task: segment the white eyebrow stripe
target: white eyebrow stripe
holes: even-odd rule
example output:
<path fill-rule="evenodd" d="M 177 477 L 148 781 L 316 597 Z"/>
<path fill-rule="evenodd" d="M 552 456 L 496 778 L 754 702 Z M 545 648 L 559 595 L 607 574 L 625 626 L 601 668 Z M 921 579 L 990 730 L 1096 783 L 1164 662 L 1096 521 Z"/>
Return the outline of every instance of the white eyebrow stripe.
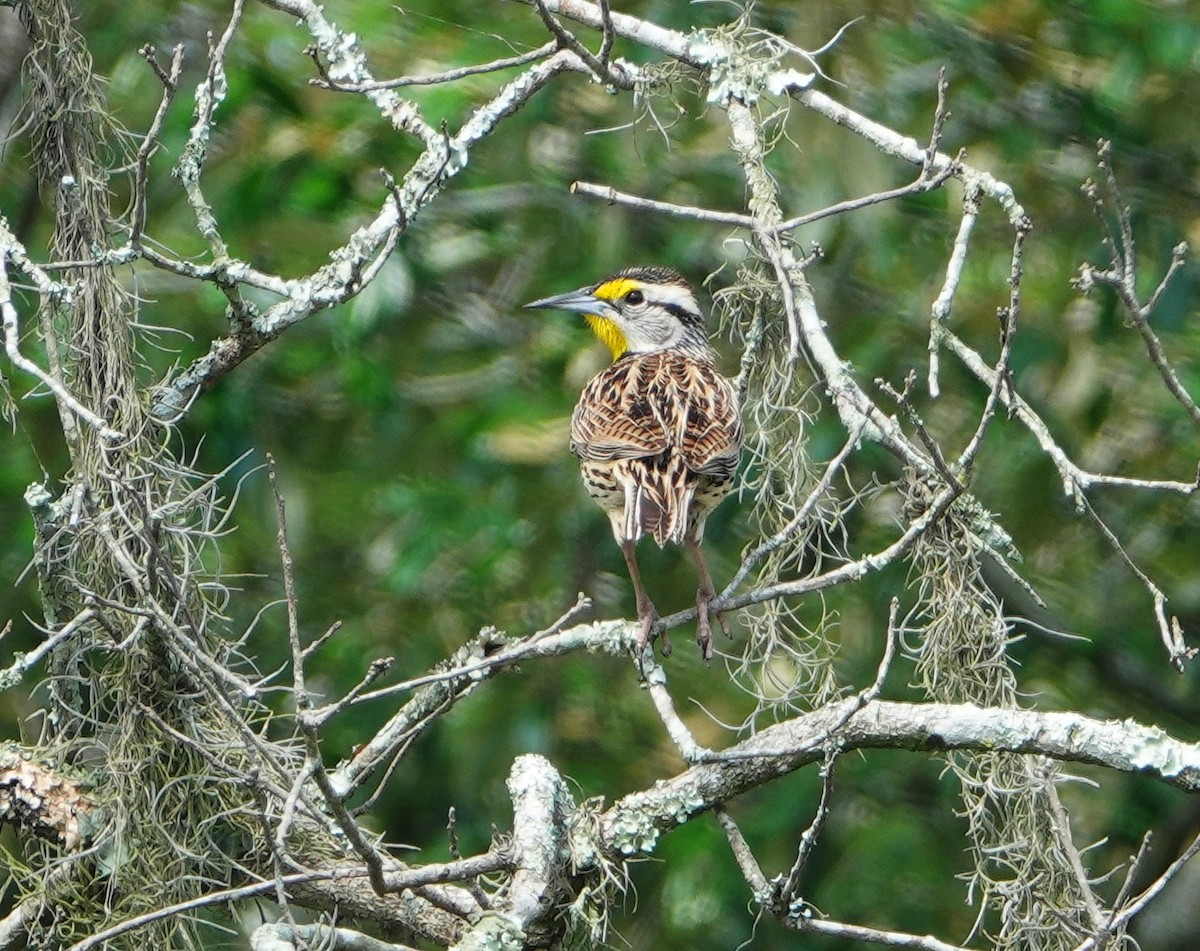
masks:
<path fill-rule="evenodd" d="M 694 295 L 690 289 L 680 285 L 665 285 L 643 284 L 643 292 L 649 300 L 662 304 L 679 306 L 692 314 L 700 314 L 698 303 Z"/>

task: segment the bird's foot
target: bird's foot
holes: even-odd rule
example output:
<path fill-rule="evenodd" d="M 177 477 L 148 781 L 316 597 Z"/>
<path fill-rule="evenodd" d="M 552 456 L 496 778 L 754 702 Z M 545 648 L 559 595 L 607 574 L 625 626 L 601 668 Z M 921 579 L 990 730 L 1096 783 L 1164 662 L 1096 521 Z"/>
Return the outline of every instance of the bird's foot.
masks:
<path fill-rule="evenodd" d="M 654 661 L 651 641 L 655 626 L 659 623 L 659 616 L 653 605 L 647 601 L 644 605 L 639 602 L 639 627 L 635 642 L 635 653 L 640 679 L 643 683 L 647 682 L 647 669 L 653 669 L 657 666 Z M 664 627 L 661 633 L 661 650 L 664 657 L 671 653 L 671 645 Z"/>
<path fill-rule="evenodd" d="M 715 592 L 709 588 L 701 587 L 697 592 L 697 630 L 696 639 L 701 651 L 702 656 L 706 664 L 710 664 L 713 656 L 712 631 L 710 618 L 714 615 L 726 638 L 732 636 L 726 621 L 721 613 L 711 610 L 711 603 L 715 597 Z"/>
<path fill-rule="evenodd" d="M 712 635 L 709 614 L 709 599 L 703 598 L 697 598 L 697 614 L 696 639 L 700 649 L 702 657 L 706 664 L 710 664 L 713 654 Z"/>
<path fill-rule="evenodd" d="M 650 641 L 655 627 L 659 621 L 659 615 L 653 604 L 648 601 L 638 607 L 639 619 L 641 624 L 637 640 L 637 648 L 640 655 L 646 648 Z M 672 648 L 667 632 L 664 627 L 659 637 L 661 654 L 664 658 L 670 655 Z"/>

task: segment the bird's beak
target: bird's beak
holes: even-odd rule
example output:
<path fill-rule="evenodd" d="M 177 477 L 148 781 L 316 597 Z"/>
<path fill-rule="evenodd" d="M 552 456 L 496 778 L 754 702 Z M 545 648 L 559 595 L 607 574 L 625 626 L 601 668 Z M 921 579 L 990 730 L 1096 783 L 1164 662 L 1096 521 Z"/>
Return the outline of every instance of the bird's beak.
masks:
<path fill-rule="evenodd" d="M 615 308 L 608 302 L 594 295 L 595 286 L 587 286 L 574 291 L 541 299 L 525 304 L 524 308 L 535 309 L 558 309 L 607 317 L 611 317 Z"/>

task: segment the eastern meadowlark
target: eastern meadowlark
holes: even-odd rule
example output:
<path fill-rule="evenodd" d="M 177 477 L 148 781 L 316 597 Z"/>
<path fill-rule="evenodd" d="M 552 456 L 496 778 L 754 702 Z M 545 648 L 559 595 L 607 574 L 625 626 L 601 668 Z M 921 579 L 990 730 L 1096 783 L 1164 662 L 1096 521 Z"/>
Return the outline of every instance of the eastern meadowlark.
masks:
<path fill-rule="evenodd" d="M 700 547 L 707 516 L 731 490 L 739 461 L 743 433 L 734 386 L 714 368 L 715 354 L 708 341 L 702 313 L 692 288 L 676 270 L 663 267 L 633 267 L 624 269 L 596 284 L 527 304 L 528 308 L 555 308 L 582 313 L 596 336 L 609 347 L 615 361 L 586 384 L 572 416 L 570 449 L 580 459 L 583 481 L 590 496 L 607 513 L 628 567 L 640 620 L 639 657 L 659 616 L 642 583 L 634 546 L 645 533 L 651 535 L 661 548 L 668 543 L 687 545 L 696 561 L 700 581 L 697 596 L 697 640 L 706 663 L 713 655 L 709 605 L 716 593 Z M 671 652 L 666 632 L 662 636 L 662 654 Z"/>

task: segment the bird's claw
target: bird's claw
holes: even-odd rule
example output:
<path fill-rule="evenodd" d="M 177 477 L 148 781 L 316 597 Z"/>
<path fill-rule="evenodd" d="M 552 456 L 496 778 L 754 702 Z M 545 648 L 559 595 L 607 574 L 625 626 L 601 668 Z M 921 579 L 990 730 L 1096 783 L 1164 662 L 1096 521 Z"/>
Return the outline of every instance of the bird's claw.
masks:
<path fill-rule="evenodd" d="M 640 655 L 652 641 L 655 628 L 659 625 L 660 617 L 653 604 L 639 605 L 639 615 L 640 627 L 636 641 L 636 647 Z M 672 647 L 666 630 L 664 627 L 659 634 L 660 648 L 663 657 L 669 657 Z"/>
<path fill-rule="evenodd" d="M 647 652 L 650 652 L 649 665 L 652 668 L 656 666 L 653 659 L 652 641 L 655 627 L 659 625 L 660 619 L 658 614 L 652 603 L 639 604 L 639 617 L 640 625 L 635 641 L 635 650 L 641 680 L 646 681 L 647 657 Z M 664 658 L 670 655 L 672 647 L 664 626 L 660 633 L 660 649 Z"/>
<path fill-rule="evenodd" d="M 697 600 L 697 629 L 696 638 L 703 659 L 706 664 L 710 664 L 713 656 L 713 650 L 711 626 L 709 618 L 709 601 L 702 598 Z"/>
<path fill-rule="evenodd" d="M 713 651 L 711 617 L 715 617 L 724 635 L 728 638 L 732 637 L 730 629 L 724 617 L 720 612 L 712 610 L 711 603 L 716 597 L 715 591 L 703 585 L 697 590 L 697 642 L 700 647 L 703 658 L 706 664 L 710 664 L 713 656 Z"/>

